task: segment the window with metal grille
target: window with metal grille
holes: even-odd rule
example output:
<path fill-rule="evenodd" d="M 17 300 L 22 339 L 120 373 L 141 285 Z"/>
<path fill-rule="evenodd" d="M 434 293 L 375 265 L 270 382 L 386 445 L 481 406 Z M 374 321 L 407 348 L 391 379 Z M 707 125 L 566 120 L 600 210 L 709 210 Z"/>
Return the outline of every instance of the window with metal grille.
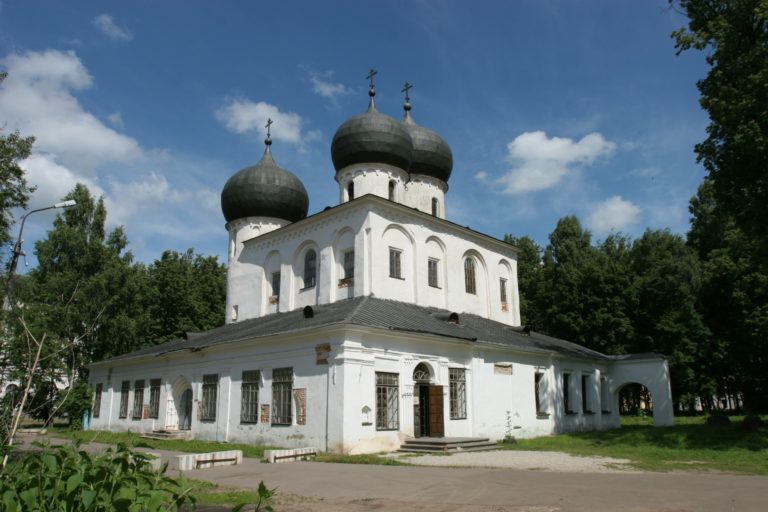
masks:
<path fill-rule="evenodd" d="M 439 288 L 438 279 L 438 259 L 429 258 L 428 261 L 428 284 L 430 287 Z"/>
<path fill-rule="evenodd" d="M 271 276 L 272 296 L 280 296 L 280 291 L 281 273 L 279 272 L 274 272 Z"/>
<path fill-rule="evenodd" d="M 161 379 L 151 379 L 150 384 L 150 410 L 149 414 L 150 418 L 155 419 L 159 418 L 160 391 L 161 383 Z"/>
<path fill-rule="evenodd" d="M 292 424 L 292 414 L 291 401 L 293 377 L 293 373 L 292 368 L 278 368 L 273 370 L 272 389 L 272 425 L 288 425 Z"/>
<path fill-rule="evenodd" d="M 304 288 L 313 288 L 316 284 L 316 252 L 311 249 L 306 252 L 304 260 Z"/>
<path fill-rule="evenodd" d="M 450 419 L 466 419 L 467 415 L 466 410 L 466 390 L 465 369 L 457 368 L 449 368 L 449 380 L 450 402 Z"/>
<path fill-rule="evenodd" d="M 399 393 L 398 378 L 398 374 L 392 373 L 376 372 L 376 430 L 397 430 L 399 426 L 398 397 Z"/>
<path fill-rule="evenodd" d="M 242 371 L 241 396 L 241 423 L 256 423 L 258 420 L 258 395 L 260 376 L 259 370 Z"/>
<path fill-rule="evenodd" d="M 543 408 L 542 402 L 542 382 L 544 374 L 536 371 L 534 381 L 535 405 L 537 414 L 546 414 L 546 412 Z"/>
<path fill-rule="evenodd" d="M 401 258 L 402 251 L 394 248 L 389 248 L 389 274 L 391 278 L 403 279 L 402 275 Z"/>
<path fill-rule="evenodd" d="M 202 411 L 200 419 L 203 421 L 215 421 L 216 419 L 217 406 L 218 374 L 210 374 L 206 375 L 203 375 L 202 394 Z"/>
<path fill-rule="evenodd" d="M 354 258 L 355 260 L 354 250 L 351 250 L 344 252 L 344 272 L 343 279 L 352 279 L 354 276 Z"/>
<path fill-rule="evenodd" d="M 571 405 L 570 398 L 570 379 L 571 375 L 568 373 L 564 373 L 562 376 L 563 406 L 566 414 L 572 414 L 573 412 Z"/>
<path fill-rule="evenodd" d="M 464 265 L 465 279 L 465 289 L 466 293 L 476 294 L 475 268 L 475 264 L 473 259 L 470 257 L 465 259 Z"/>
<path fill-rule="evenodd" d="M 144 390 L 145 380 L 136 380 L 134 386 L 134 397 L 132 413 L 132 419 L 142 419 Z"/>
<path fill-rule="evenodd" d="M 503 278 L 500 278 L 500 299 L 502 304 L 506 304 L 507 302 L 507 279 Z"/>
<path fill-rule="evenodd" d="M 128 402 L 130 386 L 130 381 L 122 381 L 121 388 L 121 393 L 119 414 L 119 418 L 126 418 L 128 411 Z"/>
<path fill-rule="evenodd" d="M 100 415 L 101 401 L 102 400 L 103 384 L 100 383 L 96 385 L 94 398 L 93 413 L 93 417 L 97 419 Z"/>

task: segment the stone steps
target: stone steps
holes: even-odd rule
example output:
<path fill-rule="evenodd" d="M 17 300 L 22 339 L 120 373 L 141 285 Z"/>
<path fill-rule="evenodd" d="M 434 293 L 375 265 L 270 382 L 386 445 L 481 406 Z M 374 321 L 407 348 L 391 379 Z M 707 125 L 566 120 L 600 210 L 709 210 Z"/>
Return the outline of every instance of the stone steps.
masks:
<path fill-rule="evenodd" d="M 447 453 L 477 451 L 488 451 L 497 449 L 496 443 L 491 441 L 487 438 L 413 438 L 405 441 L 398 451 L 412 453 Z"/>
<path fill-rule="evenodd" d="M 148 439 L 162 440 L 177 439 L 190 439 L 190 431 L 175 431 L 161 430 L 157 430 L 149 433 L 143 433 L 140 437 Z"/>

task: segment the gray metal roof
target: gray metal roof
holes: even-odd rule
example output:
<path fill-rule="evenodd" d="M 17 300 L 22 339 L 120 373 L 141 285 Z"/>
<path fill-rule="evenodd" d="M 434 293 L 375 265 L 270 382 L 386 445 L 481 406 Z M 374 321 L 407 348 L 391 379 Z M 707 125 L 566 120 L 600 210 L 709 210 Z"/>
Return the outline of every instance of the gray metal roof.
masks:
<path fill-rule="evenodd" d="M 452 152 L 449 145 L 437 133 L 430 129 L 416 124 L 410 113 L 410 105 L 406 103 L 406 113 L 403 122 L 411 137 L 413 144 L 413 155 L 411 165 L 409 169 L 409 175 L 427 175 L 441 180 L 447 183 L 452 171 L 453 163 Z"/>
<path fill-rule="evenodd" d="M 103 361 L 110 362 L 143 357 L 158 356 L 180 351 L 197 351 L 216 346 L 234 342 L 246 341 L 280 334 L 297 333 L 332 325 L 353 325 L 435 336 L 439 339 L 450 339 L 527 351 L 561 354 L 567 356 L 610 361 L 611 357 L 570 342 L 534 332 L 526 332 L 523 328 L 511 326 L 470 314 L 459 314 L 459 323 L 449 322 L 450 311 L 434 308 L 422 307 L 411 304 L 365 296 L 312 307 L 314 314 L 312 318 L 305 318 L 302 309 L 241 321 L 181 339 L 150 347 Z"/>

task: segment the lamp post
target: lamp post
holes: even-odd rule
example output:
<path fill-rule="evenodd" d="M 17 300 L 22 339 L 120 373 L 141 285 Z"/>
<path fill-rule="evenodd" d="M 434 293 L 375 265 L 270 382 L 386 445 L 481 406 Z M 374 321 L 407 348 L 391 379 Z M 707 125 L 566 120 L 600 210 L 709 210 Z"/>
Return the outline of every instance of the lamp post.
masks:
<path fill-rule="evenodd" d="M 29 211 L 22 218 L 18 237 L 15 243 L 13 251 L 7 279 L 6 291 L 3 303 L 3 310 L 10 310 L 10 301 L 13 283 L 13 279 L 18 263 L 19 257 L 23 254 L 22 249 L 22 245 L 23 241 L 22 236 L 25 223 L 27 217 L 34 213 L 52 209 L 67 208 L 77 205 L 75 200 L 67 200 L 67 201 L 56 203 L 50 206 Z"/>

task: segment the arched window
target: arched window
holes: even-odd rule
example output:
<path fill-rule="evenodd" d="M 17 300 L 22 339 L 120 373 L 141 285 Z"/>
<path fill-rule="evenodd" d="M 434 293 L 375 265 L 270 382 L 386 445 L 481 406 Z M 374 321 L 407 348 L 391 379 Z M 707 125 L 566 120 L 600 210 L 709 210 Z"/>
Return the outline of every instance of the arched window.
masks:
<path fill-rule="evenodd" d="M 310 288 L 315 286 L 316 282 L 316 252 L 311 249 L 306 252 L 304 260 L 304 288 Z"/>
<path fill-rule="evenodd" d="M 388 199 L 391 201 L 395 201 L 395 185 L 396 187 L 395 181 L 391 180 L 388 185 Z"/>
<path fill-rule="evenodd" d="M 466 258 L 464 263 L 465 281 L 465 289 L 466 293 L 476 294 L 475 266 L 474 260 L 470 257 Z"/>
<path fill-rule="evenodd" d="M 354 199 L 354 182 L 350 181 L 347 187 L 348 196 L 348 200 L 350 201 Z"/>
<path fill-rule="evenodd" d="M 434 216 L 438 216 L 438 208 L 439 204 L 437 198 L 432 198 L 431 207 L 433 217 Z"/>

